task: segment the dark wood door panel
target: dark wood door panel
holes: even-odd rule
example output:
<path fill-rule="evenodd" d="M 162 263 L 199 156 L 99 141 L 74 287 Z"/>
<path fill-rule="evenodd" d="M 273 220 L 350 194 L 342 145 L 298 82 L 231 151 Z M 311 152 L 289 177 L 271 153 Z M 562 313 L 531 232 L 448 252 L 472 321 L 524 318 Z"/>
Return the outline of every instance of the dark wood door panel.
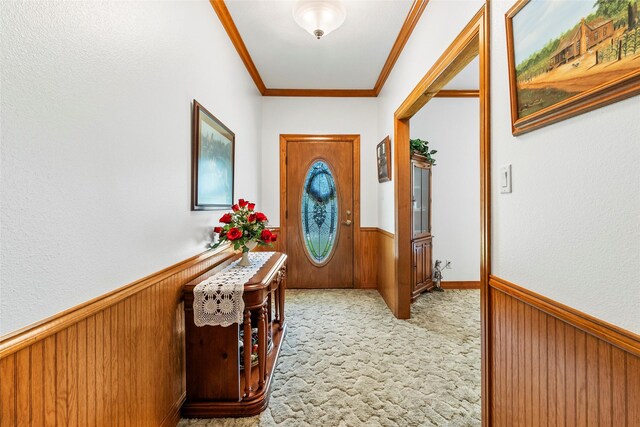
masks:
<path fill-rule="evenodd" d="M 353 139 L 335 140 L 288 140 L 286 155 L 286 240 L 287 253 L 289 257 L 288 276 L 288 288 L 351 288 L 354 284 L 354 244 Z M 319 160 L 327 165 L 335 184 L 337 207 L 335 219 L 337 223 L 333 239 L 333 246 L 326 258 L 318 262 L 307 248 L 303 230 L 303 221 L 302 202 L 305 189 L 305 182 L 310 170 Z"/>

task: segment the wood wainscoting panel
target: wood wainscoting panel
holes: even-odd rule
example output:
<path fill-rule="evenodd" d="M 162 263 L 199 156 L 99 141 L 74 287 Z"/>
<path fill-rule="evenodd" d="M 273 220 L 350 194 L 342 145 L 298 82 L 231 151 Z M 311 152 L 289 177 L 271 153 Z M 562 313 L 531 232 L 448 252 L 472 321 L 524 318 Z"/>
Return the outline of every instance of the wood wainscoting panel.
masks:
<path fill-rule="evenodd" d="M 228 247 L 217 251 L 210 251 L 187 260 L 98 298 L 0 338 L 0 426 L 84 426 L 120 425 L 175 426 L 179 418 L 179 410 L 185 397 L 184 346 L 184 314 L 181 291 L 184 284 L 211 271 L 223 268 L 233 255 Z"/>
<path fill-rule="evenodd" d="M 522 426 L 555 425 L 578 426 L 640 426 L 640 336 L 613 326 L 496 277 L 491 277 L 490 282 L 492 349 L 493 360 L 491 378 L 492 401 L 491 421 L 494 426 Z"/>
<path fill-rule="evenodd" d="M 360 249 L 360 281 L 357 287 L 364 289 L 376 289 L 378 281 L 378 264 L 380 260 L 379 247 L 379 239 L 378 235 L 379 229 L 374 227 L 360 227 L 360 240 L 361 244 Z"/>
<path fill-rule="evenodd" d="M 377 264 L 378 290 L 392 312 L 395 310 L 395 305 L 397 296 L 395 280 L 395 238 L 394 234 L 378 228 L 378 255 Z"/>

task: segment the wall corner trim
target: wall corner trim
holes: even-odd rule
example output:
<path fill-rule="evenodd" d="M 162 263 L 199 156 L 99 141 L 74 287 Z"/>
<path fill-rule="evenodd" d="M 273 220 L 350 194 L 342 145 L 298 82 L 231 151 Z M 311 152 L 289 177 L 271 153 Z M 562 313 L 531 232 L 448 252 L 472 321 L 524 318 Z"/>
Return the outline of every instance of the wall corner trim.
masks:
<path fill-rule="evenodd" d="M 169 412 L 159 427 L 172 427 L 177 425 L 180 420 L 181 416 L 180 411 L 182 406 L 186 399 L 186 391 L 181 394 L 179 399 L 172 405 Z"/>

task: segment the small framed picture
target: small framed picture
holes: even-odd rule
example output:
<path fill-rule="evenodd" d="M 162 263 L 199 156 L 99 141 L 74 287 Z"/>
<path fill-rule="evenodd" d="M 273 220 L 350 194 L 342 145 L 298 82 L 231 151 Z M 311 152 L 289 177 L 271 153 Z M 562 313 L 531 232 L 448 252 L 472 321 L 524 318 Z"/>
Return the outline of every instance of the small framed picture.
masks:
<path fill-rule="evenodd" d="M 391 145 L 389 135 L 377 145 L 377 158 L 378 180 L 380 183 L 384 182 L 391 181 Z"/>
<path fill-rule="evenodd" d="M 194 99 L 193 104 L 192 131 L 192 211 L 209 210 L 221 210 L 231 208 L 233 201 L 234 179 L 234 152 L 235 134 L 198 102 Z"/>

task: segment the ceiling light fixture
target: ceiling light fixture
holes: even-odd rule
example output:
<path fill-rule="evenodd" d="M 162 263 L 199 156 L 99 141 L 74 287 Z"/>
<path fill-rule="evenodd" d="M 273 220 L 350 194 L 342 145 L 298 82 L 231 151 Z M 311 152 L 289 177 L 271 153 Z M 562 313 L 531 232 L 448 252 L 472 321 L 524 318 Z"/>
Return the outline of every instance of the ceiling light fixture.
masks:
<path fill-rule="evenodd" d="M 324 36 L 337 29 L 344 23 L 346 16 L 346 9 L 341 0 L 300 0 L 295 3 L 293 10 L 293 15 L 294 19 L 298 25 L 319 39 Z"/>

